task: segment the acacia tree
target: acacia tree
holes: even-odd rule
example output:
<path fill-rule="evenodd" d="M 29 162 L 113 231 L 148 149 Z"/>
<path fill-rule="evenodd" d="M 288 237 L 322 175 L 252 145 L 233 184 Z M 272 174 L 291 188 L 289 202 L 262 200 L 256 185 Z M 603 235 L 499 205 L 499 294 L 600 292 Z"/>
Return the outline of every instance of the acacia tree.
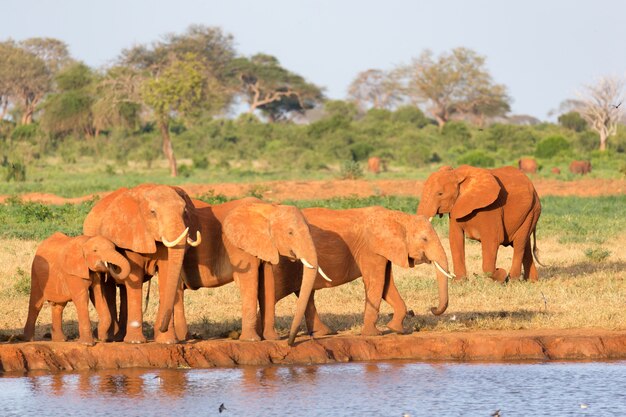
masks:
<path fill-rule="evenodd" d="M 249 58 L 241 57 L 233 60 L 231 64 L 231 74 L 239 81 L 241 90 L 249 106 L 248 113 L 253 114 L 258 108 L 273 121 L 293 112 L 300 112 L 312 108 L 323 100 L 321 89 L 313 84 L 308 82 L 300 75 L 293 73 L 282 67 L 277 59 L 271 55 L 257 54 Z"/>
<path fill-rule="evenodd" d="M 494 84 L 491 76 L 485 67 L 485 58 L 470 49 L 461 47 L 453 49 L 450 53 L 443 53 L 437 59 L 429 49 L 425 51 L 408 66 L 401 66 L 396 69 L 405 79 L 404 92 L 414 104 L 426 104 L 428 110 L 436 120 L 441 129 L 453 114 L 461 114 L 481 118 L 506 114 L 509 109 L 510 100 L 503 85 Z"/>
<path fill-rule="evenodd" d="M 348 88 L 348 98 L 357 104 L 362 111 L 372 108 L 381 109 L 390 109 L 402 101 L 401 90 L 399 83 L 394 72 L 389 72 L 377 69 L 369 69 L 358 74 Z"/>
<path fill-rule="evenodd" d="M 173 116 L 189 119 L 198 114 L 201 108 L 207 109 L 207 103 L 219 109 L 223 107 L 224 97 L 222 93 L 223 89 L 215 77 L 205 72 L 206 68 L 197 60 L 195 55 L 189 54 L 181 58 L 175 58 L 156 75 L 145 79 L 141 90 L 143 102 L 153 110 L 162 138 L 162 149 L 169 162 L 171 176 L 176 177 L 178 174 L 176 161 L 169 132 L 170 121 Z"/>
<path fill-rule="evenodd" d="M 177 166 L 169 131 L 171 117 L 179 117 L 188 123 L 201 113 L 210 115 L 220 112 L 231 102 L 234 93 L 225 87 L 229 75 L 227 68 L 234 54 L 231 35 L 224 35 L 221 29 L 195 25 L 182 34 L 170 34 L 150 46 L 140 45 L 123 51 L 119 61 L 119 66 L 128 68 L 117 80 L 107 80 L 119 90 L 111 97 L 103 98 L 102 104 L 103 115 L 116 116 L 124 107 L 111 107 L 125 101 L 131 104 L 135 98 L 136 86 L 139 85 L 139 93 L 138 102 L 152 110 L 162 137 L 162 147 L 164 155 L 168 160 L 172 177 L 178 175 Z"/>
<path fill-rule="evenodd" d="M 142 105 L 141 92 L 141 86 L 144 79 L 139 71 L 129 67 L 115 66 L 108 69 L 104 75 L 99 78 L 95 86 L 95 96 L 92 108 L 95 137 L 99 135 L 100 131 L 120 127 L 136 127 L 140 120 L 140 113 Z"/>
<path fill-rule="evenodd" d="M 616 77 L 602 77 L 594 84 L 585 86 L 583 92 L 579 93 L 578 110 L 589 126 L 599 134 L 600 140 L 600 151 L 605 151 L 607 139 L 616 133 L 618 121 L 620 120 L 622 108 L 621 106 L 624 99 L 624 79 Z"/>

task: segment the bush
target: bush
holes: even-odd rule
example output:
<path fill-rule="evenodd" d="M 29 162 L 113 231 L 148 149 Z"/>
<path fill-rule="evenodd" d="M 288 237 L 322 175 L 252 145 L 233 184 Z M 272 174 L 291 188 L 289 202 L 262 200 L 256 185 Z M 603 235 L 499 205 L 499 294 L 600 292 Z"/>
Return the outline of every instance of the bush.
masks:
<path fill-rule="evenodd" d="M 584 252 L 586 257 L 591 260 L 595 262 L 601 262 L 603 261 L 610 256 L 611 252 L 605 249 L 600 247 L 595 247 L 597 248 L 587 248 Z"/>
<path fill-rule="evenodd" d="M 364 173 L 363 174 L 363 169 L 359 163 L 355 161 L 351 160 L 345 162 L 342 166 L 340 172 L 340 179 L 357 179 L 363 177 Z"/>
<path fill-rule="evenodd" d="M 183 164 L 182 164 L 178 166 L 178 175 L 182 176 L 180 177 L 189 178 L 193 173 L 193 169 L 191 166 Z"/>
<path fill-rule="evenodd" d="M 18 267 L 16 272 L 15 281 L 13 288 L 18 294 L 25 295 L 29 295 L 31 287 L 31 279 L 29 275 L 22 268 Z"/>
<path fill-rule="evenodd" d="M 350 152 L 354 161 L 362 161 L 367 159 L 374 149 L 372 145 L 365 143 L 359 142 L 361 143 L 356 143 L 350 146 Z"/>
<path fill-rule="evenodd" d="M 192 164 L 193 168 L 199 169 L 203 170 L 208 168 L 209 164 L 209 162 L 206 156 L 201 157 L 199 156 L 196 156 L 192 157 Z"/>
<path fill-rule="evenodd" d="M 18 162 L 7 162 L 6 166 L 6 170 L 5 181 L 8 182 L 12 180 L 16 182 L 22 182 L 26 181 L 26 167 L 24 163 Z"/>
<path fill-rule="evenodd" d="M 481 167 L 486 168 L 495 166 L 495 161 L 493 157 L 481 150 L 473 150 L 464 154 L 458 158 L 457 163 L 461 165 L 465 164 L 477 167 Z"/>
<path fill-rule="evenodd" d="M 556 135 L 548 137 L 540 141 L 537 145 L 535 153 L 536 157 L 545 159 L 549 159 L 553 157 L 562 152 L 570 151 L 571 145 L 564 137 Z"/>
<path fill-rule="evenodd" d="M 578 112 L 570 111 L 570 112 L 563 114 L 558 117 L 558 123 L 562 126 L 568 129 L 572 130 L 576 132 L 580 132 L 584 131 L 587 127 L 587 123 Z"/>

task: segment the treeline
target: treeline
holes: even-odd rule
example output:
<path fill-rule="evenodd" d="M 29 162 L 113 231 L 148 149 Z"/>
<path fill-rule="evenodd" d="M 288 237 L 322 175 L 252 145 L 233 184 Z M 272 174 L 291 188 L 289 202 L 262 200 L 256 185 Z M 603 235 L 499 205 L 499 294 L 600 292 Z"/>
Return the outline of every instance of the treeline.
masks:
<path fill-rule="evenodd" d="M 408 65 L 386 70 L 367 70 L 355 76 L 346 101 L 327 101 L 321 88 L 282 66 L 276 57 L 261 53 L 248 57 L 236 52 L 233 38 L 218 28 L 195 25 L 182 34 L 169 34 L 149 45 L 137 45 L 122 51 L 112 66 L 96 70 L 71 57 L 63 41 L 45 38 L 0 42 L 0 155 L 9 180 L 23 180 L 27 164 L 51 154 L 70 164 L 81 155 L 110 159 L 122 164 L 130 160 L 143 161 L 148 165 L 165 155 L 173 176 L 179 175 L 176 156 L 193 159 L 193 169 L 212 167 L 229 168 L 236 162 L 256 161 L 270 169 L 297 170 L 317 170 L 342 163 L 348 171 L 370 156 L 378 156 L 390 166 L 421 166 L 435 162 L 489 166 L 512 162 L 521 156 L 535 156 L 544 160 L 588 158 L 600 140 L 596 128 L 591 130 L 583 112 L 571 111 L 560 116 L 558 125 L 543 123 L 528 117 L 506 117 L 511 100 L 504 86 L 494 82 L 485 67 L 485 58 L 468 49 L 459 47 L 436 58 L 428 50 Z M 626 134 L 620 125 L 603 159 L 617 165 L 626 151 Z"/>

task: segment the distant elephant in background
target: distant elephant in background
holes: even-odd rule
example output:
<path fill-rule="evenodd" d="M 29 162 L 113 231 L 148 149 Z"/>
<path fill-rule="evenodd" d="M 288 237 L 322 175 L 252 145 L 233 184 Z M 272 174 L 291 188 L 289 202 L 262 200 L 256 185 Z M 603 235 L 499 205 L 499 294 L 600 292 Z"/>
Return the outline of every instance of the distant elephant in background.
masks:
<path fill-rule="evenodd" d="M 70 301 L 74 301 L 78 315 L 79 335 L 79 343 L 94 345 L 88 308 L 90 290 L 93 291 L 94 303 L 99 317 L 98 336 L 99 340 L 105 340 L 111 321 L 101 286 L 101 273 L 108 273 L 117 279 L 124 279 L 130 274 L 130 265 L 127 259 L 116 251 L 115 244 L 101 236 L 90 237 L 86 236 L 70 237 L 57 232 L 42 242 L 36 252 L 31 271 L 31 287 L 28 316 L 24 330 L 24 340 L 33 340 L 36 320 L 45 300 L 52 303 L 52 341 L 65 341 L 62 326 L 62 316 L 65 305 Z"/>
<path fill-rule="evenodd" d="M 535 159 L 531 158 L 520 158 L 518 161 L 518 167 L 522 172 L 527 173 L 537 173 L 538 167 L 538 165 Z"/>
<path fill-rule="evenodd" d="M 242 310 L 242 328 L 240 340 L 260 340 L 257 323 L 259 284 L 259 277 L 263 272 L 264 264 L 277 264 L 280 259 L 288 259 L 306 267 L 292 278 L 298 282 L 297 288 L 300 293 L 290 332 L 294 338 L 302 320 L 318 269 L 318 258 L 308 225 L 300 210 L 292 206 L 266 203 L 254 198 L 246 198 L 215 205 L 211 205 L 198 200 L 193 200 L 196 215 L 200 226 L 203 238 L 199 246 L 190 248 L 185 258 L 183 279 L 185 288 L 193 289 L 217 287 L 235 281 L 241 292 Z M 176 332 L 179 338 L 187 334 L 187 326 L 184 320 L 184 308 L 183 297 L 179 296 L 175 311 L 175 322 Z M 264 339 L 276 339 L 275 333 L 263 333 Z"/>
<path fill-rule="evenodd" d="M 571 173 L 576 174 L 584 175 L 590 173 L 592 168 L 591 166 L 591 162 L 590 161 L 582 160 L 575 160 L 570 163 L 569 169 Z"/>
<path fill-rule="evenodd" d="M 381 300 L 388 302 L 394 310 L 393 318 L 386 326 L 394 332 L 404 333 L 403 322 L 406 315 L 406 306 L 395 284 L 392 271 L 392 264 L 407 268 L 423 263 L 435 264 L 439 291 L 439 306 L 430 310 L 434 315 L 441 315 L 448 307 L 448 264 L 446 254 L 436 233 L 427 218 L 379 207 L 368 207 L 355 209 L 339 210 L 320 208 L 310 208 L 301 210 L 309 224 L 318 255 L 319 265 L 332 281 L 324 280 L 319 275 L 315 281 L 314 290 L 338 286 L 362 277 L 366 293 L 362 335 L 378 335 L 382 333 L 376 326 Z M 267 265 L 264 276 L 266 292 L 261 302 L 261 314 L 265 332 L 274 332 L 275 313 L 274 308 L 277 301 L 293 293 L 298 293 L 299 282 L 296 278 L 301 272 L 301 266 L 282 258 L 277 265 Z M 314 302 L 314 294 L 311 295 L 306 312 L 306 322 L 309 333 L 320 336 L 330 333 L 330 329 L 319 319 Z M 293 334 L 288 341 L 293 342 Z"/>
<path fill-rule="evenodd" d="M 368 160 L 368 171 L 375 174 L 379 174 L 381 171 L 381 161 L 379 157 L 370 157 Z"/>
<path fill-rule="evenodd" d="M 142 343 L 146 341 L 142 328 L 143 321 L 142 302 L 142 283 L 159 272 L 159 304 L 155 325 L 155 341 L 162 343 L 173 343 L 177 341 L 173 326 L 169 325 L 181 283 L 180 277 L 186 249 L 199 244 L 201 240 L 199 228 L 193 214 L 193 204 L 187 194 L 181 188 L 165 185 L 143 184 L 132 188 L 120 188 L 97 202 L 84 220 L 83 231 L 85 235 L 100 235 L 112 240 L 130 261 L 131 271 L 128 278 L 115 281 L 124 285 L 127 302 L 120 306 L 128 314 L 121 314 L 118 320 L 116 310 L 115 293 L 107 291 L 109 308 L 114 325 L 120 326 L 116 339 L 123 337 L 127 343 Z"/>
<path fill-rule="evenodd" d="M 530 234 L 535 235 L 536 227 L 541 211 L 541 204 L 535 188 L 527 176 L 514 167 L 505 167 L 494 169 L 486 169 L 463 165 L 456 169 L 446 166 L 429 176 L 424 186 L 417 213 L 431 218 L 436 215 L 449 214 L 449 238 L 454 271 L 458 279 L 464 279 L 467 275 L 465 263 L 465 236 L 481 242 L 482 246 L 482 270 L 496 281 L 503 282 L 507 277 L 507 271 L 496 267 L 497 253 L 500 245 L 513 247 L 514 253 L 509 275 L 511 279 L 519 279 L 523 263 L 525 278 L 536 282 L 538 276 L 533 258 L 536 254 L 536 239 L 531 249 Z"/>

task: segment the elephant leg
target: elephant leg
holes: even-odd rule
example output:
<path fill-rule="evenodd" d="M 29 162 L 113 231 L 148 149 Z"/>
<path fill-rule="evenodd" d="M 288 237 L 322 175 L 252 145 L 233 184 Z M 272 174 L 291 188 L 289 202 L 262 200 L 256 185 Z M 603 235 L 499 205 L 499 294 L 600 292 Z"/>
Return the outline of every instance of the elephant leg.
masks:
<path fill-rule="evenodd" d="M 89 290 L 88 286 L 74 286 L 70 283 L 68 286 L 74 303 L 76 308 L 78 320 L 79 332 L 79 337 L 78 342 L 87 345 L 92 346 L 94 342 L 89 314 Z"/>
<path fill-rule="evenodd" d="M 459 224 L 451 219 L 449 223 L 449 237 L 450 247 L 456 280 L 459 281 L 467 279 L 467 274 L 465 262 L 465 238 L 463 230 Z"/>
<path fill-rule="evenodd" d="M 112 322 L 111 316 L 103 290 L 102 282 L 99 276 L 94 282 L 92 288 L 92 301 L 96 309 L 98 316 L 97 338 L 102 341 L 107 341 Z"/>
<path fill-rule="evenodd" d="M 515 241 L 513 243 L 513 255 L 511 268 L 509 274 L 511 280 L 517 280 L 520 278 L 522 269 L 522 264 L 525 253 L 526 248 L 530 243 L 528 239 L 523 240 Z"/>
<path fill-rule="evenodd" d="M 145 343 L 146 339 L 142 330 L 143 321 L 142 306 L 142 286 L 143 270 L 141 276 L 130 277 L 125 282 L 127 297 L 127 303 L 128 319 L 126 327 L 126 334 L 123 340 L 128 343 Z M 130 275 L 135 275 L 134 270 Z"/>
<path fill-rule="evenodd" d="M 315 304 L 314 295 L 315 297 L 315 291 L 312 291 L 311 295 L 307 303 L 305 314 L 305 320 L 307 328 L 308 333 L 315 337 L 326 336 L 324 335 L 334 334 L 335 332 L 326 325 L 321 319 L 317 311 Z M 299 298 L 299 291 L 295 293 Z"/>
<path fill-rule="evenodd" d="M 367 260 L 361 268 L 366 293 L 362 335 L 368 336 L 381 335 L 382 333 L 376 326 L 380 305 L 382 298 L 385 281 L 385 273 L 387 261 L 386 258 L 384 263 L 377 260 Z"/>
<path fill-rule="evenodd" d="M 64 334 L 62 326 L 62 319 L 63 311 L 65 307 L 66 303 L 51 303 L 52 325 L 51 335 L 52 341 L 58 342 L 62 342 L 67 340 Z"/>
<path fill-rule="evenodd" d="M 394 281 L 391 262 L 388 262 L 386 272 L 385 285 L 383 291 L 383 298 L 392 308 L 394 312 L 391 320 L 387 325 L 388 328 L 394 332 L 404 334 L 405 330 L 403 326 L 403 322 L 407 312 L 406 304 L 400 295 Z"/>
<path fill-rule="evenodd" d="M 263 339 L 268 340 L 277 340 L 280 338 L 275 329 L 275 312 L 276 296 L 275 289 L 274 274 L 272 270 L 273 266 L 268 262 L 263 262 L 262 272 L 259 276 L 259 315 L 257 325 L 257 329 L 258 333 L 263 335 Z"/>
<path fill-rule="evenodd" d="M 501 268 L 496 268 L 497 253 L 499 248 L 499 242 L 491 239 L 486 239 L 482 241 L 482 264 L 483 272 L 497 282 L 504 282 L 507 277 L 507 271 Z"/>
<path fill-rule="evenodd" d="M 259 341 L 261 339 L 256 330 L 257 324 L 258 289 L 258 266 L 251 265 L 249 271 L 245 272 L 235 272 L 233 275 L 235 281 L 239 287 L 242 301 L 242 328 L 240 340 L 251 341 Z"/>
<path fill-rule="evenodd" d="M 119 307 L 119 315 L 117 320 L 118 326 L 118 332 L 115 338 L 116 341 L 123 341 L 126 335 L 126 330 L 128 323 L 128 292 L 125 284 L 120 286 L 116 286 L 119 290 L 119 296 L 120 300 Z"/>
<path fill-rule="evenodd" d="M 104 282 L 101 282 L 102 293 L 105 300 L 106 312 L 109 317 L 110 326 L 107 330 L 107 334 L 104 340 L 113 341 L 122 341 L 123 339 L 122 330 L 119 323 L 117 313 L 117 302 L 116 298 L 117 294 L 117 287 L 114 280 L 109 276 Z"/>
<path fill-rule="evenodd" d="M 177 291 L 174 307 L 174 324 L 175 336 L 177 340 L 185 340 L 189 339 L 189 335 L 187 322 L 185 317 L 184 302 L 184 289 L 182 283 Z"/>
<path fill-rule="evenodd" d="M 524 278 L 528 280 L 529 279 L 534 282 L 538 281 L 538 273 L 534 261 L 532 253 L 531 242 L 529 237 L 528 242 L 524 249 L 523 261 L 524 274 Z"/>
<path fill-rule="evenodd" d="M 31 282 L 31 291 L 29 303 L 29 307 L 27 319 L 24 329 L 24 341 L 32 341 L 34 337 L 36 321 L 44 303 L 43 291 L 33 282 Z"/>

